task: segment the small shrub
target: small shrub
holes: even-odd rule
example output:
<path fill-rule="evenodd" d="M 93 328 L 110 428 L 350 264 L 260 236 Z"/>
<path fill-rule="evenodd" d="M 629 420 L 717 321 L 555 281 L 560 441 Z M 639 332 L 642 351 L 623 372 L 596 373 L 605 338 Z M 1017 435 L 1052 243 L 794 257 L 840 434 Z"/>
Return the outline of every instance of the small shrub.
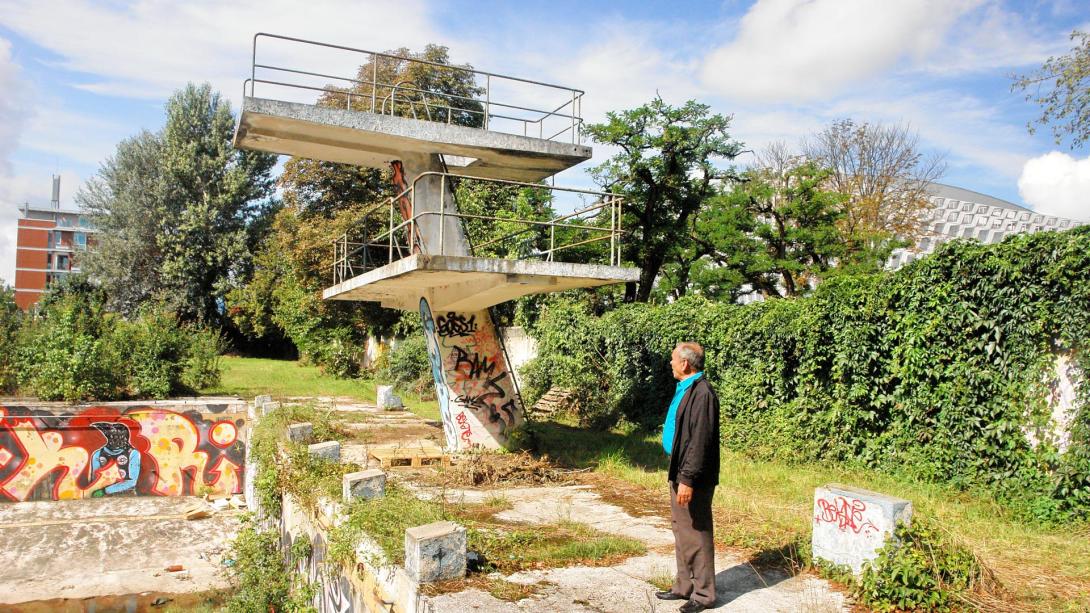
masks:
<path fill-rule="evenodd" d="M 427 349 L 426 340 L 421 333 L 412 336 L 401 341 L 385 355 L 385 359 L 377 374 L 380 379 L 391 384 L 400 389 L 419 394 L 429 389 L 432 384 L 431 367 Z"/>
<path fill-rule="evenodd" d="M 249 524 L 241 530 L 231 546 L 231 557 L 235 563 L 228 568 L 233 587 L 232 597 L 226 609 L 231 613 L 249 613 L 269 611 L 280 611 L 288 613 L 301 613 L 315 611 L 310 602 L 312 592 L 305 582 L 292 576 L 281 556 L 279 536 L 271 531 L 259 531 Z"/>
<path fill-rule="evenodd" d="M 938 527 L 930 522 L 917 518 L 910 524 L 898 524 L 892 539 L 880 550 L 877 558 L 866 565 L 854 591 L 856 596 L 865 604 L 879 611 L 919 610 L 932 611 L 950 611 L 959 601 L 959 597 L 974 589 L 990 587 L 993 582 L 991 576 L 973 553 L 944 535 Z"/>
<path fill-rule="evenodd" d="M 220 357 L 226 347 L 224 338 L 220 332 L 212 329 L 202 328 L 189 328 L 189 341 L 181 375 L 181 382 L 187 388 L 194 391 L 217 386 L 220 382 L 221 376 Z"/>

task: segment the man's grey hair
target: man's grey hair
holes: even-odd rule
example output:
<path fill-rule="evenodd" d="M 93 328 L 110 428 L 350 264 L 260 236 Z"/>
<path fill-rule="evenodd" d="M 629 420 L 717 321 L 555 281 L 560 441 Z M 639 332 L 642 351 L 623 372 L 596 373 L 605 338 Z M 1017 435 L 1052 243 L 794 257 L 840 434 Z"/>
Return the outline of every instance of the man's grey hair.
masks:
<path fill-rule="evenodd" d="M 705 356 L 703 347 L 699 344 L 694 342 L 681 342 L 676 346 L 676 350 L 680 358 L 686 360 L 691 368 L 698 371 L 704 370 L 704 358 Z"/>

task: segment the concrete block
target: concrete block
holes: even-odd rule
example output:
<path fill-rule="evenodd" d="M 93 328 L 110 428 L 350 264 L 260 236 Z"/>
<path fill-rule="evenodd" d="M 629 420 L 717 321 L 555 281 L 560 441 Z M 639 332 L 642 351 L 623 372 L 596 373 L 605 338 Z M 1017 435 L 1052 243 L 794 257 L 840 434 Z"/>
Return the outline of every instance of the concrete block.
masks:
<path fill-rule="evenodd" d="M 464 577 L 466 570 L 466 531 L 464 527 L 449 521 L 442 521 L 407 529 L 405 535 L 405 569 L 410 578 L 419 583 L 424 583 Z"/>
<path fill-rule="evenodd" d="M 912 512 L 911 501 L 838 484 L 828 484 L 815 490 L 812 526 L 812 547 L 813 557 L 838 565 L 847 565 L 857 576 L 861 573 L 864 563 L 876 558 L 876 551 L 886 543 L 898 522 L 910 523 Z"/>
<path fill-rule="evenodd" d="M 362 471 L 345 474 L 342 481 L 342 497 L 345 503 L 357 498 L 366 500 L 383 497 L 385 492 L 386 475 L 381 469 L 371 469 Z"/>
<path fill-rule="evenodd" d="M 379 408 L 385 410 L 396 409 L 400 409 L 404 406 L 400 397 L 395 394 L 393 386 L 383 385 L 377 386 L 377 403 Z"/>
<path fill-rule="evenodd" d="M 309 422 L 304 422 L 302 423 L 292 424 L 288 426 L 288 439 L 292 442 L 302 442 L 310 438 L 313 434 L 313 425 Z"/>
<path fill-rule="evenodd" d="M 309 453 L 312 457 L 321 458 L 336 462 L 340 462 L 340 443 L 337 441 L 327 441 L 308 445 L 308 449 Z"/>
<path fill-rule="evenodd" d="M 272 413 L 281 407 L 281 402 L 265 402 L 261 407 L 261 412 L 262 416 L 266 416 Z"/>
<path fill-rule="evenodd" d="M 270 395 L 259 395 L 254 398 L 253 405 L 260 408 L 263 404 L 273 401 Z"/>

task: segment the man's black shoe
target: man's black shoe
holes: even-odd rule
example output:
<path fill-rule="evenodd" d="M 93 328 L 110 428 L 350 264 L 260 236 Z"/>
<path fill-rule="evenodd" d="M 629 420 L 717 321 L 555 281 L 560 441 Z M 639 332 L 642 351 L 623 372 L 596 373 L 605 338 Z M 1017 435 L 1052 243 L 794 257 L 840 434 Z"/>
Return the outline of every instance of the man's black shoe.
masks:
<path fill-rule="evenodd" d="M 679 613 L 699 613 L 707 608 L 706 606 L 691 600 L 683 604 L 679 609 Z"/>
<path fill-rule="evenodd" d="M 659 591 L 655 593 L 655 598 L 662 600 L 686 600 L 687 597 L 676 594 L 671 591 Z"/>

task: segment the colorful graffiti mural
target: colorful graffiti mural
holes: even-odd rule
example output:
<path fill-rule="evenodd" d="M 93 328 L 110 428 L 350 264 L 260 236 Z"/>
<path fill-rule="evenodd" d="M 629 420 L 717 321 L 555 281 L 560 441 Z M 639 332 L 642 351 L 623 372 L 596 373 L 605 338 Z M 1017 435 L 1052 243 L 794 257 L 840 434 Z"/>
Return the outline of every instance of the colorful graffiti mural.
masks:
<path fill-rule="evenodd" d="M 475 313 L 447 313 L 434 318 L 427 300 L 422 298 L 419 305 L 448 446 L 453 449 L 466 449 L 475 447 L 496 448 L 506 444 L 509 433 L 522 422 L 522 409 L 513 378 L 498 340 L 498 332 L 486 311 Z"/>
<path fill-rule="evenodd" d="M 0 501 L 56 500 L 123 495 L 196 495 L 208 490 L 226 494 L 241 493 L 246 445 L 239 436 L 245 421 L 228 414 L 202 414 L 196 411 L 176 412 L 154 407 L 94 407 L 71 414 L 57 414 L 48 410 L 14 406 L 0 408 Z"/>

